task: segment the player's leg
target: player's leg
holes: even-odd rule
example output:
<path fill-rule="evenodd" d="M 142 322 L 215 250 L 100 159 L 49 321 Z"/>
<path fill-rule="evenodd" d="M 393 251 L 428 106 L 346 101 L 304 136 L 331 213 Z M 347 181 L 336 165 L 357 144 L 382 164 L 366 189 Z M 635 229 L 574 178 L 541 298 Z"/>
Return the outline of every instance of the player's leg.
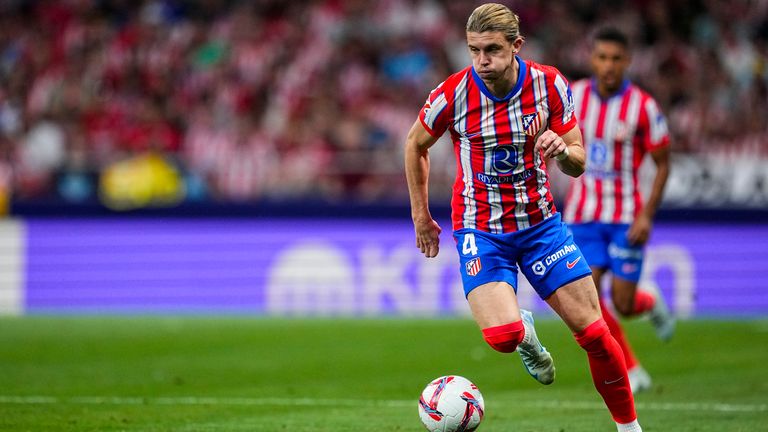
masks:
<path fill-rule="evenodd" d="M 643 246 L 629 244 L 626 235 L 629 225 L 616 225 L 613 230 L 611 243 L 608 248 L 611 261 L 611 268 L 613 275 L 611 286 L 612 301 L 617 311 L 624 317 L 633 317 L 648 314 L 659 338 L 665 341 L 669 340 L 673 335 L 675 326 L 675 320 L 669 312 L 664 300 L 656 290 L 638 289 L 638 282 L 640 278 L 644 256 Z"/>
<path fill-rule="evenodd" d="M 454 232 L 460 259 L 460 269 L 464 290 L 474 317 L 482 331 L 485 340 L 495 350 L 505 353 L 519 351 L 524 364 L 531 375 L 541 383 L 548 384 L 554 380 L 554 365 L 550 354 L 540 345 L 528 312 L 519 310 L 515 289 L 517 282 L 517 267 L 514 254 L 505 250 L 504 236 L 494 235 L 474 230 L 464 230 Z M 538 367 L 529 367 L 525 354 L 533 346 L 539 347 L 533 365 Z"/>
<path fill-rule="evenodd" d="M 656 331 L 657 336 L 664 341 L 670 340 L 674 334 L 675 326 L 675 319 L 671 314 L 663 298 L 656 289 L 639 288 L 637 282 L 628 280 L 622 277 L 614 276 L 612 280 L 612 290 L 611 290 L 613 302 L 617 310 L 625 317 L 635 317 L 647 314 Z"/>
<path fill-rule="evenodd" d="M 628 381 L 626 366 L 621 349 L 611 333 L 601 314 L 597 292 L 589 267 L 580 250 L 573 242 L 573 237 L 559 221 L 557 214 L 544 230 L 520 239 L 532 245 L 521 263 L 521 269 L 538 293 L 562 318 L 571 330 L 580 346 L 586 351 L 594 384 L 604 401 L 617 425 L 619 431 L 641 431 L 636 415 L 633 396 Z"/>
<path fill-rule="evenodd" d="M 637 418 L 625 363 L 621 348 L 614 338 L 601 314 L 598 297 L 591 277 L 583 278 L 569 283 L 556 290 L 546 301 L 561 317 L 574 334 L 575 339 L 587 354 L 593 382 L 609 410 L 620 432 L 631 431 L 641 431 Z"/>
<path fill-rule="evenodd" d="M 650 389 L 652 381 L 650 376 L 640 363 L 633 351 L 619 322 L 613 311 L 606 302 L 605 298 L 600 296 L 600 306 L 603 317 L 612 334 L 621 348 L 627 368 L 630 385 L 633 393 L 641 392 Z"/>
<path fill-rule="evenodd" d="M 611 296 L 614 306 L 619 314 L 624 317 L 629 318 L 644 314 L 650 311 L 653 307 L 655 303 L 654 297 L 645 291 L 638 290 L 637 281 L 630 280 L 623 276 L 614 274 L 611 281 Z"/>
<path fill-rule="evenodd" d="M 628 370 L 638 367 L 639 363 L 630 345 L 618 320 L 613 311 L 607 304 L 605 298 L 601 295 L 602 291 L 602 281 L 603 277 L 606 273 L 606 269 L 600 268 L 592 267 L 593 275 L 593 280 L 598 291 L 601 313 L 611 333 L 614 337 L 622 350 Z"/>
<path fill-rule="evenodd" d="M 487 343 L 497 351 L 504 353 L 518 352 L 528 373 L 539 382 L 546 385 L 551 384 L 555 377 L 555 369 L 552 357 L 546 349 L 540 342 L 535 331 L 532 315 L 529 311 L 520 310 L 515 292 L 512 286 L 504 282 L 490 282 L 472 289 L 466 297 L 474 318 L 482 330 L 483 335 Z"/>
<path fill-rule="evenodd" d="M 629 371 L 642 370 L 618 320 L 611 309 L 607 305 L 603 295 L 602 282 L 611 265 L 611 257 L 609 253 L 609 244 L 611 243 L 612 225 L 592 222 L 585 224 L 572 224 L 569 228 L 575 241 L 591 268 L 593 281 L 599 298 L 601 313 L 611 333 L 621 348 L 627 367 Z M 638 375 L 638 380 L 642 380 L 643 376 Z M 630 382 L 632 383 L 632 374 L 630 374 Z M 642 387 L 643 382 L 637 382 Z M 635 392 L 635 386 L 632 387 Z"/>

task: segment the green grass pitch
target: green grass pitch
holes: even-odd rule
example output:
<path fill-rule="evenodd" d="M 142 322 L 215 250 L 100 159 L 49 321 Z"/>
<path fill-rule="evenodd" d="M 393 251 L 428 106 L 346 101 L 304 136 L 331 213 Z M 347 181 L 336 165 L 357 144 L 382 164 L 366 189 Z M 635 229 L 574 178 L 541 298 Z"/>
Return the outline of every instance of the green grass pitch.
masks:
<path fill-rule="evenodd" d="M 0 431 L 336 431 L 423 431 L 417 415 L 417 397 L 429 380 L 444 374 L 462 374 L 477 383 L 486 400 L 486 414 L 480 432 L 588 432 L 616 430 L 589 379 L 586 357 L 562 323 L 554 319 L 537 320 L 539 335 L 555 357 L 558 378 L 552 386 L 542 387 L 526 374 L 517 355 L 501 355 L 486 347 L 474 323 L 465 319 L 275 319 L 240 317 L 27 317 L 0 319 Z M 675 339 L 666 345 L 656 340 L 648 322 L 631 321 L 625 325 L 638 353 L 654 379 L 655 388 L 635 398 L 645 432 L 768 431 L 768 320 L 736 321 L 680 321 Z"/>

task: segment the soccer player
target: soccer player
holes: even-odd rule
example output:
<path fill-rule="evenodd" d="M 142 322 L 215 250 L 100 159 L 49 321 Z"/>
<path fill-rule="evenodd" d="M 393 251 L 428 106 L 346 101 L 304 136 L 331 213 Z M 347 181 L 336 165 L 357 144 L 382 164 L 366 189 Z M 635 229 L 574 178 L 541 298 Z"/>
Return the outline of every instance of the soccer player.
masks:
<path fill-rule="evenodd" d="M 417 246 L 427 258 L 438 255 L 440 227 L 428 209 L 429 149 L 446 130 L 452 139 L 457 162 L 457 175 L 452 202 L 453 235 L 458 249 L 463 286 L 472 313 L 487 343 L 502 354 L 518 351 L 528 372 L 543 384 L 550 384 L 556 375 L 553 360 L 536 336 L 530 312 L 519 310 L 516 294 L 518 267 L 539 294 L 565 322 L 587 354 L 594 384 L 601 395 L 620 431 L 640 431 L 622 352 L 602 317 L 597 294 L 589 267 L 556 210 L 549 187 L 546 160 L 552 157 L 561 171 L 571 176 L 579 176 L 585 169 L 585 156 L 568 83 L 556 68 L 521 59 L 517 54 L 525 41 L 520 34 L 518 17 L 504 5 L 486 3 L 473 11 L 466 25 L 467 43 L 472 65 L 449 77 L 432 91 L 408 134 L 405 146 L 405 165 Z"/>
<path fill-rule="evenodd" d="M 643 246 L 649 238 L 654 214 L 660 202 L 669 171 L 669 139 L 665 119 L 653 98 L 627 80 L 625 74 L 630 62 L 628 38 L 616 28 L 604 28 L 597 32 L 592 43 L 591 62 L 594 78 L 578 81 L 572 85 L 576 115 L 582 130 L 588 160 L 585 174 L 572 182 L 567 199 L 564 217 L 593 272 L 593 278 L 599 293 L 602 279 L 607 272 L 611 273 L 611 295 L 615 310 L 625 318 L 647 313 L 661 340 L 669 340 L 674 330 L 674 322 L 661 297 L 638 289 L 643 257 Z M 650 388 L 652 379 L 637 360 L 614 314 L 601 298 L 600 304 L 604 318 L 612 334 L 622 348 L 627 365 L 631 388 L 635 393 Z M 638 170 L 646 153 L 650 154 L 657 168 L 648 201 L 643 202 L 638 184 Z"/>

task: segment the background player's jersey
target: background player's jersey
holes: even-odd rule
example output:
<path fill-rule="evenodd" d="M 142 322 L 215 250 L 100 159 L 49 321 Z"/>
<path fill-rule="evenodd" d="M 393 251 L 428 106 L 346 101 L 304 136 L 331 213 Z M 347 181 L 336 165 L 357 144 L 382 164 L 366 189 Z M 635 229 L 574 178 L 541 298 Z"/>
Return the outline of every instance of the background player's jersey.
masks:
<path fill-rule="evenodd" d="M 471 66 L 451 76 L 431 92 L 419 115 L 421 122 L 428 132 L 437 138 L 449 129 L 457 161 L 457 177 L 453 188 L 452 209 L 453 229 L 471 228 L 493 233 L 506 233 L 528 228 L 553 215 L 556 211 L 550 189 L 546 167 L 540 152 L 534 152 L 535 138 L 548 128 L 561 136 L 576 126 L 573 103 L 567 80 L 553 67 L 541 65 L 515 57 L 520 69 L 517 83 L 505 98 L 497 98 L 490 92 Z"/>
<path fill-rule="evenodd" d="M 587 157 L 586 172 L 578 178 L 572 180 L 568 194 L 564 218 L 568 223 L 583 223 L 595 221 L 606 223 L 632 223 L 644 204 L 638 182 L 638 171 L 646 152 L 669 145 L 669 139 L 666 121 L 655 100 L 642 90 L 627 81 L 616 94 L 605 100 L 598 95 L 595 81 L 587 79 L 575 82 L 572 87 L 577 119 L 581 128 Z"/>

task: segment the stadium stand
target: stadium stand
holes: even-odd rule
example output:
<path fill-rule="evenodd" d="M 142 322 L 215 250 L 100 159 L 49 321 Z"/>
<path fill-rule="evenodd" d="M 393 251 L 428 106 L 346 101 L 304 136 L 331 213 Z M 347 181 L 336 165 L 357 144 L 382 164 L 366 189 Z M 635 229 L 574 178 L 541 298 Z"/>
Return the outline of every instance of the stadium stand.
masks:
<path fill-rule="evenodd" d="M 2 203 L 51 201 L 75 204 L 98 200 L 116 209 L 195 202 L 199 203 L 320 200 L 326 202 L 404 202 L 408 195 L 401 168 L 403 138 L 428 92 L 439 79 L 467 64 L 461 20 L 477 3 L 471 1 L 383 0 L 372 3 L 358 0 L 261 1 L 165 1 L 74 0 L 68 1 L 7 1 L 0 3 L 0 192 Z M 588 74 L 587 53 L 589 32 L 599 23 L 616 23 L 631 34 L 635 49 L 631 76 L 658 99 L 669 118 L 679 174 L 710 180 L 722 175 L 714 165 L 705 174 L 690 158 L 712 165 L 724 159 L 732 163 L 751 160 L 758 178 L 768 162 L 768 2 L 624 0 L 607 6 L 595 1 L 510 1 L 521 17 L 523 34 L 531 36 L 523 51 L 524 57 L 556 65 L 573 81 Z M 454 173 L 451 149 L 445 144 L 434 151 L 432 196 L 447 199 Z M 672 186 L 668 200 L 691 195 Z M 758 188 L 768 181 L 750 177 L 743 181 Z"/>

